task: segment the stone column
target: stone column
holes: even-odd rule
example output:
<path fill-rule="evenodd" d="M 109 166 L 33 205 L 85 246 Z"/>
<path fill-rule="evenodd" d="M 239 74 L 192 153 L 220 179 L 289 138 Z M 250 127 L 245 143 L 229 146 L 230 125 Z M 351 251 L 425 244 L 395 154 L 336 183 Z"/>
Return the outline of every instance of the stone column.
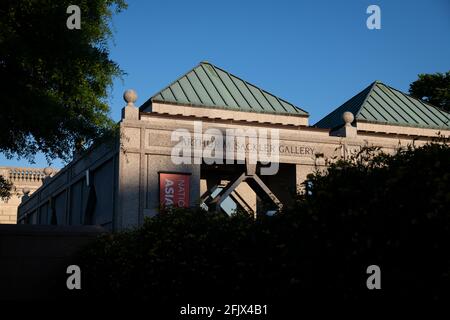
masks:
<path fill-rule="evenodd" d="M 115 228 L 121 230 L 139 225 L 140 205 L 140 193 L 142 181 L 140 181 L 141 156 L 139 151 L 142 146 L 140 144 L 140 128 L 132 127 L 128 127 L 127 124 L 139 119 L 139 110 L 134 103 L 137 99 L 137 93 L 133 90 L 126 90 L 123 96 L 127 104 L 122 110 L 122 120 L 120 124 L 120 138 L 118 190 L 119 204 L 117 212 L 117 217 L 115 217 Z"/>

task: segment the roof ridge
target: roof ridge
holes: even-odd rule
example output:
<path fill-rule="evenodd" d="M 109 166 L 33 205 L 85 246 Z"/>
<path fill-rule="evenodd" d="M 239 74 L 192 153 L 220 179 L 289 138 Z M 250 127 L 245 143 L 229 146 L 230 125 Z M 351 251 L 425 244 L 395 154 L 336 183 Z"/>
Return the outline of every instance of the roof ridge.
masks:
<path fill-rule="evenodd" d="M 302 116 L 309 116 L 308 112 L 299 107 L 272 93 L 267 91 L 252 83 L 230 72 L 207 61 L 203 60 L 195 66 L 161 89 L 153 94 L 150 98 L 141 105 L 140 109 L 144 110 L 155 101 L 178 102 L 183 102 L 192 105 L 202 105 L 210 107 L 222 107 L 236 109 L 250 109 L 250 111 L 259 112 L 296 114 Z M 190 76 L 193 72 L 196 76 L 195 83 L 191 83 Z M 209 97 L 206 101 L 202 100 L 205 95 Z M 171 94 L 168 97 L 165 93 Z"/>
<path fill-rule="evenodd" d="M 354 116 L 356 120 L 356 115 L 360 113 L 361 108 L 363 105 L 367 100 L 367 98 L 372 90 L 374 85 L 376 82 L 375 80 L 363 89 L 358 92 L 358 93 L 346 100 L 336 108 L 330 112 L 314 124 L 313 126 L 317 126 L 319 123 L 337 113 L 339 110 L 341 108 L 348 104 L 351 101 L 368 89 L 370 87 L 371 87 L 369 91 L 366 95 L 364 99 L 361 103 L 358 108 L 358 111 Z M 349 111 L 350 110 L 345 110 L 341 112 Z"/>
<path fill-rule="evenodd" d="M 202 62 L 198 64 L 194 67 L 192 68 L 188 71 L 184 73 L 166 86 L 161 89 L 157 91 L 152 95 L 151 94 L 150 98 L 145 101 L 139 108 L 141 111 L 149 105 L 153 99 L 154 98 L 162 92 L 168 89 L 173 85 L 183 78 L 183 77 L 191 72 L 195 69 L 200 66 L 200 65 L 203 61 Z"/>
<path fill-rule="evenodd" d="M 164 91 L 169 88 L 180 80 L 185 76 L 196 69 L 197 68 L 204 62 L 202 61 L 194 67 L 192 68 L 188 71 L 184 73 L 180 76 L 178 77 L 168 85 L 162 89 L 157 91 L 156 93 L 152 95 L 150 99 L 152 99 L 163 91 Z"/>
<path fill-rule="evenodd" d="M 293 105 L 293 106 L 301 111 L 306 112 L 304 113 L 309 114 L 307 111 L 295 105 L 280 97 L 279 96 L 269 92 L 267 90 L 263 89 L 259 86 L 252 83 L 222 68 L 207 61 L 201 61 L 200 64 L 207 64 L 223 72 L 240 80 L 245 83 L 245 84 L 250 85 L 271 96 L 289 104 Z"/>
<path fill-rule="evenodd" d="M 389 111 L 385 110 L 384 108 L 373 94 L 372 90 L 369 92 L 368 97 L 372 96 L 375 101 L 390 117 L 394 118 L 394 123 L 384 117 L 387 123 L 395 125 L 402 125 L 414 127 L 442 128 L 442 124 L 445 127 L 449 125 L 450 121 L 450 113 L 440 108 L 393 87 L 377 80 L 372 88 L 377 88 L 386 95 L 394 104 L 393 106 L 388 102 Z M 390 110 L 396 112 L 403 120 L 396 119 L 393 115 L 389 114 Z M 370 113 L 370 109 L 375 107 L 376 111 L 381 114 L 379 110 L 374 105 L 373 107 L 369 102 L 370 108 L 365 110 Z M 393 100 L 391 96 L 403 103 L 403 106 L 397 102 Z M 381 122 L 377 120 L 363 120 L 370 122 Z M 413 123 L 404 116 L 406 116 L 412 119 L 414 123 Z M 364 110 L 360 109 L 358 115 Z M 400 110 L 396 109 L 396 105 Z M 428 110 L 426 112 L 422 109 Z M 404 109 L 405 106 L 408 109 Z"/>
<path fill-rule="evenodd" d="M 414 97 L 412 96 L 408 93 L 406 93 L 387 84 L 380 82 L 380 84 L 381 84 L 392 90 L 393 90 L 412 99 L 416 100 L 433 108 L 438 110 L 439 111 L 444 113 L 450 115 L 450 112 L 446 111 L 441 108 L 430 103 L 419 98 Z"/>
<path fill-rule="evenodd" d="M 361 110 L 364 106 L 368 100 L 375 87 L 379 84 L 382 84 L 382 82 L 378 80 L 373 81 L 368 87 L 366 87 L 363 91 L 370 87 L 370 89 L 367 94 L 360 106 L 357 113 L 354 116 L 355 119 L 360 114 Z"/>

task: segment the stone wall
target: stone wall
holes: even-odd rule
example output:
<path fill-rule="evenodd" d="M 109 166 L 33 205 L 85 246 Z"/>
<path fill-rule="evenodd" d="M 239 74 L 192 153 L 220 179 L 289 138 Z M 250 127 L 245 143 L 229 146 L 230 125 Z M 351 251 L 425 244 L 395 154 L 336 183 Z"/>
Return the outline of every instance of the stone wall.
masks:
<path fill-rule="evenodd" d="M 190 206 L 199 206 L 209 178 L 211 184 L 220 171 L 220 165 L 206 167 L 198 162 L 175 164 L 171 156 L 174 146 L 181 141 L 172 138 L 175 130 L 181 130 L 189 136 L 188 145 L 196 143 L 196 132 L 202 134 L 211 129 L 225 136 L 229 129 L 237 129 L 235 138 L 244 137 L 247 130 L 270 130 L 276 130 L 279 138 L 273 146 L 279 153 L 279 170 L 275 176 L 262 176 L 259 183 L 265 184 L 263 195 L 269 190 L 276 199 L 287 206 L 310 172 L 326 169 L 329 162 L 348 157 L 365 146 L 380 146 L 385 152 L 392 153 L 399 148 L 412 143 L 419 145 L 431 140 L 429 136 L 360 131 L 348 121 L 344 128 L 335 132 L 306 126 L 301 123 L 280 123 L 281 118 L 262 119 L 250 112 L 236 120 L 229 114 L 218 113 L 216 118 L 213 109 L 197 109 L 191 106 L 160 106 L 151 112 L 141 112 L 134 106 L 135 92 L 128 92 L 131 98 L 123 109 L 120 125 L 120 136 L 114 146 L 103 144 L 74 160 L 19 207 L 20 221 L 24 223 L 74 225 L 97 224 L 112 230 L 122 230 L 142 224 L 145 217 L 151 217 L 159 212 L 159 176 L 161 172 L 190 174 Z M 230 195 L 247 207 L 251 213 L 260 206 L 253 191 L 236 188 Z M 226 168 L 228 178 L 237 181 L 233 174 L 242 175 L 246 170 L 244 164 L 223 164 Z M 203 176 L 208 169 L 208 177 Z"/>
<path fill-rule="evenodd" d="M 111 230 L 114 228 L 114 215 L 117 208 L 118 157 L 119 151 L 118 142 L 115 140 L 106 142 L 89 150 L 82 155 L 76 157 L 73 161 L 52 177 L 45 181 L 44 185 L 19 206 L 18 222 L 24 224 L 59 225 L 69 225 L 78 226 L 88 224 L 96 224 Z"/>

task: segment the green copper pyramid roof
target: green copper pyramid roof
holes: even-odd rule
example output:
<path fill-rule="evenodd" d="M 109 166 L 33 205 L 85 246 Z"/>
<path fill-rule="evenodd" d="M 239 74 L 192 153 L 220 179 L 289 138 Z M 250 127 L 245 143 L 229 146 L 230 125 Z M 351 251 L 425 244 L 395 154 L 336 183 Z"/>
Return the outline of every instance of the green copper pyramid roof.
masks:
<path fill-rule="evenodd" d="M 201 62 L 200 64 L 156 94 L 140 108 L 144 109 L 153 102 L 161 102 L 215 108 L 220 108 L 241 111 L 264 113 L 286 114 L 302 116 L 308 116 L 307 112 L 286 101 L 251 84 L 208 62 Z"/>
<path fill-rule="evenodd" d="M 353 113 L 356 121 L 384 124 L 439 129 L 450 130 L 450 113 L 444 111 L 432 105 L 410 96 L 384 84 L 377 80 L 362 91 L 326 116 L 315 124 L 314 127 L 327 128 L 337 128 L 344 124 L 342 117 L 343 112 L 348 111 Z"/>

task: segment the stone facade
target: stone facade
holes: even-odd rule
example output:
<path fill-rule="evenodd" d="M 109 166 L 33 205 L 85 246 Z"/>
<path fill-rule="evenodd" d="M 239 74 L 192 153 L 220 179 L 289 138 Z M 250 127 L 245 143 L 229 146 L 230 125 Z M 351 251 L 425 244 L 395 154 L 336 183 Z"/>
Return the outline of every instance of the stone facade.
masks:
<path fill-rule="evenodd" d="M 265 193 L 278 205 L 288 205 L 308 174 L 316 170 L 323 170 L 328 163 L 342 157 L 348 157 L 364 146 L 380 146 L 385 151 L 391 153 L 410 144 L 420 145 L 436 137 L 438 131 L 430 129 L 416 130 L 402 127 L 394 133 L 391 127 L 379 125 L 367 125 L 354 127 L 350 124 L 352 117 L 347 113 L 344 118 L 347 124 L 339 130 L 331 131 L 307 126 L 307 117 L 297 116 L 272 115 L 268 117 L 249 112 L 237 112 L 235 118 L 229 110 L 209 109 L 186 105 L 155 104 L 152 108 L 140 110 L 133 104 L 137 97 L 129 93 L 126 97 L 128 104 L 123 110 L 119 137 L 115 140 L 95 147 L 75 159 L 52 178 L 19 207 L 19 223 L 71 225 L 96 224 L 112 230 L 121 230 L 142 224 L 145 217 L 152 217 L 160 211 L 159 184 L 159 173 L 164 172 L 190 174 L 189 192 L 190 206 L 204 205 L 210 199 L 210 205 L 217 205 L 211 194 L 216 190 L 232 199 L 236 205 L 253 214 L 264 211 L 260 193 Z M 212 128 L 224 133 L 229 129 L 276 129 L 279 134 L 279 169 L 276 175 L 261 175 L 259 165 L 252 167 L 246 162 L 234 165 L 197 163 L 185 164 L 175 164 L 171 156 L 175 143 L 172 136 L 177 129 L 195 135 L 195 125 L 201 122 L 203 133 Z M 229 188 L 235 182 L 236 188 Z M 446 130 L 440 134 L 450 134 Z"/>
<path fill-rule="evenodd" d="M 44 173 L 44 169 L 17 167 L 0 167 L 0 175 L 13 183 L 13 186 L 11 196 L 8 200 L 0 200 L 0 224 L 15 224 L 17 220 L 17 209 L 22 200 L 23 197 L 29 196 L 37 190 L 42 184 L 46 177 L 46 173 Z"/>

